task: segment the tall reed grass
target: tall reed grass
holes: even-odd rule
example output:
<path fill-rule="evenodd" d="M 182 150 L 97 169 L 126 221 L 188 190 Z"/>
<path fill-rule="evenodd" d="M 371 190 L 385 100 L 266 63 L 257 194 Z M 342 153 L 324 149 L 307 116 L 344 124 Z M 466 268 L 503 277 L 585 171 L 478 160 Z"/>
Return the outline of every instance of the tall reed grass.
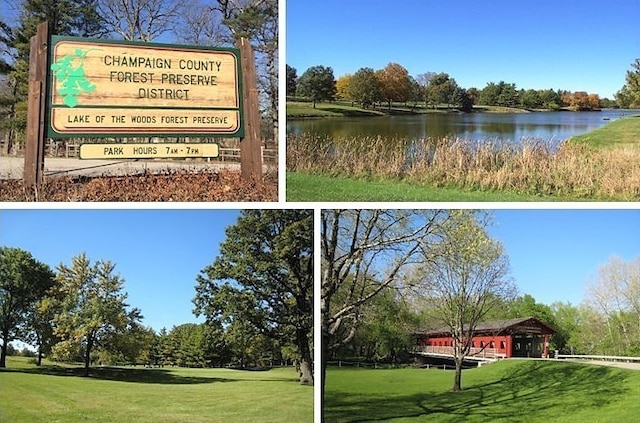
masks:
<path fill-rule="evenodd" d="M 352 177 L 365 177 L 402 180 L 433 185 L 488 190 L 507 190 L 525 193 L 589 199 L 596 198 L 623 200 L 640 200 L 640 150 L 636 148 L 603 150 L 590 148 L 583 144 L 544 142 L 532 139 L 523 140 L 518 143 L 494 141 L 476 142 L 459 138 L 419 139 L 372 137 L 346 137 L 334 138 L 309 134 L 287 136 L 287 170 L 294 171 Z"/>

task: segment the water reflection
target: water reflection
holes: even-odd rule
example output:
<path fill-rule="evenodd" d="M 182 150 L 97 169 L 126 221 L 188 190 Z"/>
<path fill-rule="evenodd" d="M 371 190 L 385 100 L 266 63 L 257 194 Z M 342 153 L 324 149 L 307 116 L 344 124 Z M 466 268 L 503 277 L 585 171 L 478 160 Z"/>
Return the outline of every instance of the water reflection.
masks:
<path fill-rule="evenodd" d="M 482 141 L 488 140 L 519 141 L 526 139 L 536 139 L 548 142 L 557 143 L 576 135 L 582 134 L 602 126 L 612 120 L 620 118 L 624 114 L 628 115 L 640 113 L 640 110 L 630 111 L 607 110 L 598 112 L 552 112 L 505 114 L 484 113 L 456 114 L 435 114 L 404 116 L 384 116 L 372 118 L 328 119 L 293 121 L 287 122 L 287 132 L 295 134 L 310 133 L 329 135 L 333 137 L 368 137 L 383 136 L 389 138 L 407 138 L 411 139 L 448 137 Z"/>

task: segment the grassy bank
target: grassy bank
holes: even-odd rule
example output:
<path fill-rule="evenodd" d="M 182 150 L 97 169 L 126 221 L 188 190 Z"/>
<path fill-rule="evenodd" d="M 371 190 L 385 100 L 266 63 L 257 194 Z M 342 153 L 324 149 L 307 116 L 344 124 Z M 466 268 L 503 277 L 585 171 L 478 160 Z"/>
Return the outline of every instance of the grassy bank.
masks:
<path fill-rule="evenodd" d="M 628 116 L 623 118 L 615 120 L 599 128 L 582 135 L 572 138 L 571 143 L 587 145 L 594 148 L 606 149 L 621 148 L 631 148 L 640 149 L 640 116 Z"/>
<path fill-rule="evenodd" d="M 301 201 L 306 202 L 321 201 L 344 202 L 354 201 L 365 202 L 385 201 L 402 202 L 448 201 L 469 202 L 517 202 L 578 200 L 574 198 L 560 198 L 551 196 L 531 195 L 505 191 L 489 191 L 465 190 L 452 187 L 436 187 L 403 181 L 363 179 L 324 175 L 316 175 L 294 172 L 288 172 L 286 178 L 286 193 L 287 201 Z"/>
<path fill-rule="evenodd" d="M 493 193 L 516 193 L 539 201 L 544 198 L 559 200 L 638 200 L 640 196 L 640 149 L 594 149 L 580 143 L 568 143 L 559 148 L 533 140 L 516 145 L 512 143 L 479 142 L 457 139 L 388 139 L 380 137 L 349 137 L 333 138 L 305 134 L 300 136 L 292 135 L 287 136 L 287 171 L 322 177 L 335 177 L 369 181 L 383 181 L 400 184 L 396 188 L 403 191 L 408 184 L 416 187 L 452 189 L 464 194 L 475 190 L 487 201 L 494 201 Z M 306 178 L 303 182 L 306 186 L 287 185 L 287 198 L 291 201 L 302 201 L 295 193 L 302 192 L 309 200 L 310 184 L 321 185 Z M 372 192 L 369 201 L 394 201 L 385 196 L 388 191 Z M 314 201 L 331 201 L 323 196 L 327 190 L 318 191 Z M 447 201 L 459 201 L 454 193 Z M 428 199 L 431 193 L 425 192 L 421 199 Z M 346 193 L 347 200 L 354 199 Z M 338 191 L 332 186 L 332 193 Z"/>
<path fill-rule="evenodd" d="M 365 109 L 355 106 L 339 103 L 317 103 L 315 109 L 311 102 L 286 102 L 286 113 L 288 119 L 322 118 L 335 117 L 372 117 L 385 115 L 379 111 L 369 109 Z"/>
<path fill-rule="evenodd" d="M 313 387 L 298 385 L 295 369 L 287 368 L 264 371 L 242 371 L 226 369 L 180 369 L 106 368 L 94 369 L 90 378 L 77 377 L 80 369 L 49 365 L 40 369 L 21 358 L 9 358 L 8 369 L 0 371 L 0 421 L 7 422 L 155 422 L 246 422 L 251 421 L 274 422 L 309 422 L 313 420 Z"/>
<path fill-rule="evenodd" d="M 312 118 L 355 117 L 372 117 L 388 115 L 424 114 L 437 113 L 457 113 L 457 109 L 450 109 L 445 106 L 440 106 L 436 108 L 426 107 L 419 105 L 412 106 L 398 103 L 394 103 L 390 109 L 383 105 L 379 108 L 373 109 L 366 109 L 359 107 L 356 103 L 341 101 L 335 101 L 331 103 L 317 103 L 314 109 L 312 102 L 292 101 L 287 101 L 286 106 L 286 115 L 289 120 Z M 495 113 L 526 113 L 527 111 L 523 109 L 495 106 L 474 106 L 474 112 Z"/>
<path fill-rule="evenodd" d="M 452 393 L 453 372 L 444 370 L 408 369 L 392 370 L 328 369 L 326 382 L 325 415 L 327 422 L 360 422 L 372 419 L 399 422 L 545 422 L 575 423 L 590 422 L 635 422 L 640 414 L 640 372 L 594 365 L 544 361 L 509 360 L 463 371 L 463 392 Z"/>

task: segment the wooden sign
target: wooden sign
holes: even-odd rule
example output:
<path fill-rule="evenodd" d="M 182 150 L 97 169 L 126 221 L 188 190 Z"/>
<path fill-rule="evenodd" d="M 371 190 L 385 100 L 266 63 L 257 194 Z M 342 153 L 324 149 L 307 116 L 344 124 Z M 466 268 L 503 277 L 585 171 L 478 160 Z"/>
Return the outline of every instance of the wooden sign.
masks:
<path fill-rule="evenodd" d="M 262 180 L 262 166 L 258 96 L 253 51 L 248 40 L 241 38 L 236 43 L 237 48 L 212 48 L 117 41 L 106 41 L 72 37 L 50 37 L 48 23 L 44 22 L 37 26 L 37 34 L 30 39 L 29 88 L 24 174 L 25 187 L 38 187 L 43 181 L 45 139 L 78 137 L 173 136 L 240 137 L 241 174 L 245 180 Z M 80 158 L 124 159 L 206 157 L 218 157 L 218 145 L 210 143 L 171 143 L 115 144 L 81 144 Z"/>
<path fill-rule="evenodd" d="M 237 49 L 215 49 L 157 44 L 93 40 L 81 38 L 53 36 L 50 65 L 51 82 L 50 95 L 50 120 L 49 133 L 50 137 L 124 135 L 189 135 L 243 137 L 240 53 Z"/>
<path fill-rule="evenodd" d="M 198 158 L 218 157 L 219 153 L 219 149 L 217 144 L 209 143 L 163 143 L 107 144 L 95 144 L 85 143 L 80 146 L 79 155 L 81 159 L 140 159 L 163 158 Z"/>

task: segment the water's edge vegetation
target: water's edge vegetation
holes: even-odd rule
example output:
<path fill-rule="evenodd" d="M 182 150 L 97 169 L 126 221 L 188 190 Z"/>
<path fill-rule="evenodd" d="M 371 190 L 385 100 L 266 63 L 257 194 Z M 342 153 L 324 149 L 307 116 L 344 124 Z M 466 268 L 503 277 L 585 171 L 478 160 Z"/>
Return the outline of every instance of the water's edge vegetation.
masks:
<path fill-rule="evenodd" d="M 640 117 L 630 117 L 612 122 L 597 130 L 557 145 L 533 139 L 525 140 L 518 144 L 489 141 L 477 142 L 456 138 L 389 139 L 381 137 L 359 137 L 353 136 L 333 137 L 309 134 L 287 135 L 287 171 L 313 175 L 408 182 L 414 184 L 438 188 L 443 187 L 482 191 L 505 191 L 537 196 L 551 196 L 559 199 L 588 200 L 596 199 L 629 201 L 640 199 Z M 373 195 L 368 201 L 387 201 Z M 288 201 L 297 200 L 288 195 Z M 316 201 L 329 200 L 317 197 Z"/>

